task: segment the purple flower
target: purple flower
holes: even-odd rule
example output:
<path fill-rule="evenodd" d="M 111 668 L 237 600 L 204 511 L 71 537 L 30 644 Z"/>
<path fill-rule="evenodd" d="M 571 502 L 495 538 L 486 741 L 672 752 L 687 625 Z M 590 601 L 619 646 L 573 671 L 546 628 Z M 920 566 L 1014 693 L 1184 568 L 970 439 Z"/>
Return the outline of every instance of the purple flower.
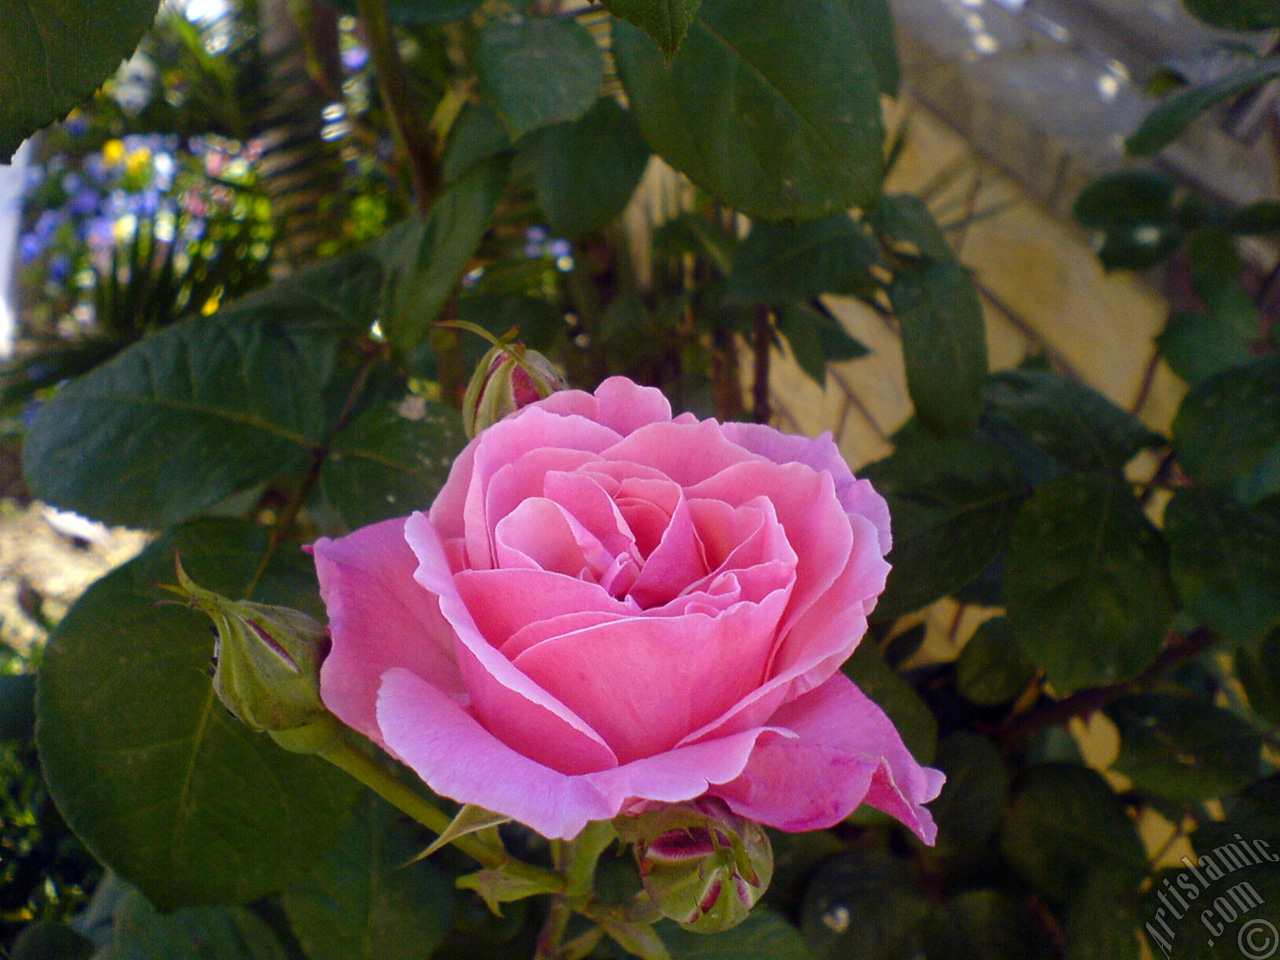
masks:
<path fill-rule="evenodd" d="M 21 260 L 25 263 L 30 262 L 38 257 L 43 251 L 43 242 L 41 238 L 33 233 L 27 233 L 22 236 L 19 242 L 19 252 Z"/>
<path fill-rule="evenodd" d="M 354 46 L 343 50 L 341 56 L 343 64 L 348 70 L 353 71 L 361 69 L 368 62 L 369 56 L 367 49 L 362 46 Z"/>

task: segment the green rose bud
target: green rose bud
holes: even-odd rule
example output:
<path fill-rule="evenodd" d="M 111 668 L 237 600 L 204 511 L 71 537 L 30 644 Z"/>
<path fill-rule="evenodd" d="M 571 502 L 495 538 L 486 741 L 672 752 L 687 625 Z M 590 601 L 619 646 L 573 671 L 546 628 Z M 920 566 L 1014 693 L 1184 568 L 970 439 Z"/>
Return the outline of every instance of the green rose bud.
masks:
<path fill-rule="evenodd" d="M 186 597 L 191 605 L 210 616 L 215 626 L 213 688 L 222 702 L 235 717 L 255 731 L 269 733 L 283 748 L 300 753 L 318 753 L 340 735 L 341 725 L 322 703 L 319 692 L 319 667 L 329 647 L 328 629 L 307 615 L 289 608 L 232 600 L 196 585 L 177 564 L 178 587 L 167 589 Z"/>
<path fill-rule="evenodd" d="M 760 825 L 735 814 L 719 799 L 706 798 L 662 807 L 636 816 L 619 818 L 615 823 L 621 837 L 634 842 L 634 851 L 644 888 L 661 913 L 692 932 L 713 933 L 730 929 L 743 921 L 767 888 L 773 873 L 773 855 L 768 836 Z"/>
<path fill-rule="evenodd" d="M 567 386 L 559 370 L 546 357 L 517 343 L 496 342 L 481 360 L 468 386 L 463 403 L 464 427 L 469 438 L 516 410 L 542 399 Z"/>

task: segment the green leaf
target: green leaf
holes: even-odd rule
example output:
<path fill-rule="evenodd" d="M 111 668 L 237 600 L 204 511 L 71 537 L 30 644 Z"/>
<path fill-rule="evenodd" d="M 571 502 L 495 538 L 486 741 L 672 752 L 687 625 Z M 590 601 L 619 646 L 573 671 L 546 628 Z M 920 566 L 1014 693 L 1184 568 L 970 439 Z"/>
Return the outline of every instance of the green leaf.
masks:
<path fill-rule="evenodd" d="M 44 501 L 111 524 L 157 529 L 180 523 L 232 495 L 279 475 L 304 471 L 327 426 L 327 391 L 334 379 L 339 342 L 369 328 L 381 273 L 375 260 L 360 254 L 326 263 L 240 301 L 214 317 L 191 319 L 151 335 L 66 387 L 41 408 L 27 436 L 24 460 L 30 485 Z"/>
<path fill-rule="evenodd" d="M 865 346 L 848 334 L 838 320 L 813 304 L 793 303 L 780 306 L 775 313 L 775 322 L 778 332 L 785 337 L 797 362 L 805 373 L 821 386 L 825 384 L 827 363 L 857 358 L 870 352 Z"/>
<path fill-rule="evenodd" d="M 889 0 L 846 0 L 850 11 L 874 65 L 880 91 L 889 96 L 897 96 L 900 84 L 900 70 L 892 11 Z"/>
<path fill-rule="evenodd" d="M 468 100 L 463 106 L 450 128 L 441 163 L 442 176 L 446 183 L 454 182 L 484 161 L 513 152 L 514 148 L 502 120 L 494 110 L 486 104 Z"/>
<path fill-rule="evenodd" d="M 674 960 L 738 960 L 745 957 L 766 957 L 770 960 L 811 960 L 811 955 L 800 932 L 776 913 L 764 907 L 756 907 L 742 924 L 727 931 L 711 935 L 689 932 L 665 921 L 658 926 L 659 935 L 668 948 Z"/>
<path fill-rule="evenodd" d="M 675 54 L 685 39 L 694 16 L 702 0 L 602 0 L 604 7 L 617 16 L 623 18 L 646 32 L 657 44 L 668 61 Z"/>
<path fill-rule="evenodd" d="M 1221 226 L 1230 233 L 1245 235 L 1267 234 L 1280 232 L 1280 200 L 1263 200 L 1243 207 L 1233 212 Z"/>
<path fill-rule="evenodd" d="M 267 546 L 268 531 L 242 522 L 208 520 L 181 527 L 152 544 L 141 555 L 93 584 L 63 619 L 49 641 L 39 676 L 38 745 L 46 779 L 64 817 L 93 853 L 164 908 L 203 902 L 244 903 L 279 888 L 304 873 L 337 837 L 356 788 L 353 782 L 318 758 L 283 752 L 272 740 L 239 724 L 215 699 L 208 671 L 213 649 L 207 618 L 172 601 L 156 584 L 173 582 L 175 551 L 192 577 L 219 593 L 319 611 L 311 565 L 296 548 L 282 548 L 258 577 Z"/>
<path fill-rule="evenodd" d="M 1266 30 L 1280 27 L 1280 8 L 1271 0 L 1183 0 L 1185 6 L 1192 14 L 1209 25 L 1228 30 Z"/>
<path fill-rule="evenodd" d="M 561 236 L 577 237 L 603 226 L 621 213 L 634 192 L 649 160 L 650 152 L 632 114 L 610 96 L 599 98 L 593 107 L 577 120 L 548 127 L 538 132 L 533 147 L 535 193 L 539 204 L 546 213 L 552 232 Z"/>
<path fill-rule="evenodd" d="M 875 71 L 844 0 L 819 0 L 791 6 L 782 18 L 773 0 L 704 0 L 682 48 L 667 66 L 661 51 L 642 31 L 625 23 L 614 24 L 613 45 L 621 78 L 644 135 L 655 152 L 703 188 L 754 219 L 814 219 L 854 206 L 870 206 L 877 194 L 881 178 L 883 130 Z"/>
<path fill-rule="evenodd" d="M 597 100 L 603 79 L 603 59 L 595 40 L 586 28 L 571 18 L 535 18 L 488 21 L 479 33 L 474 54 L 478 79 L 503 119 L 513 141 L 532 130 L 581 117 Z"/>
<path fill-rule="evenodd" d="M 102 85 L 132 53 L 157 14 L 157 0 L 122 0 L 116 3 L 72 2 L 52 3 L 23 0 L 0 0 L 0 65 L 0 150 L 0 163 L 8 163 L 23 140 L 42 127 L 60 119 Z"/>
<path fill-rule="evenodd" d="M 237 907 L 191 907 L 162 915 L 137 891 L 129 891 L 116 907 L 111 943 L 93 956 L 97 960 L 243 960 L 286 960 L 287 955 L 274 934 L 265 922 L 245 909 Z"/>
<path fill-rule="evenodd" d="M 1035 444 L 1066 465 L 1084 471 L 1118 471 L 1141 449 L 1162 444 L 1164 439 L 1146 428 L 1133 416 L 1087 386 L 1050 370 L 1024 368 L 1000 372 L 989 379 L 985 390 L 988 406 L 987 415 L 1003 418 L 1011 423 Z"/>
<path fill-rule="evenodd" d="M 1081 687 L 1111 684 L 1135 676 L 1153 660 L 1162 645 L 1174 607 L 1164 544 L 1122 481 L 1098 475 L 1081 474 L 1061 477 L 1039 486 L 1014 523 L 1007 554 L 1006 587 L 1009 620 L 1020 645 L 1030 659 L 1044 669 L 1050 681 L 1061 695 Z"/>
<path fill-rule="evenodd" d="M 1258 645 L 1257 650 L 1237 649 L 1235 656 L 1236 673 L 1249 701 L 1249 705 L 1254 712 L 1276 726 L 1280 728 L 1280 629 L 1272 632 Z"/>
<path fill-rule="evenodd" d="M 1103 239 L 1097 255 L 1107 269 L 1145 269 L 1156 265 L 1168 257 L 1182 241 L 1184 231 L 1177 221 L 1173 205 L 1176 182 L 1170 177 L 1159 172 L 1129 170 L 1107 174 L 1087 187 L 1073 205 L 1073 215 L 1082 226 L 1102 233 Z"/>
<path fill-rule="evenodd" d="M 1280 625 L 1280 498 L 1271 498 L 1251 508 L 1241 504 L 1219 488 L 1188 488 L 1177 491 L 1164 513 L 1164 533 L 1169 545 L 1172 578 L 1185 607 L 1208 627 L 1241 644 L 1256 645 L 1273 626 Z"/>
<path fill-rule="evenodd" d="M 1132 780 L 1138 789 L 1174 800 L 1203 800 L 1228 795 L 1252 782 L 1261 773 L 1261 737 L 1245 721 L 1215 705 L 1189 697 L 1164 694 L 1139 694 L 1113 701 L 1105 709 L 1107 716 L 1116 724 L 1120 737 L 1120 752 L 1112 768 Z"/>
<path fill-rule="evenodd" d="M 725 298 L 731 302 L 776 304 L 807 299 L 826 293 L 843 294 L 866 293 L 873 285 L 867 270 L 880 260 L 878 247 L 869 231 L 843 211 L 821 219 L 790 223 L 757 222 L 735 252 L 732 269 L 726 284 Z"/>
<path fill-rule="evenodd" d="M 390 20 L 394 23 L 407 26 L 443 23 L 463 18 L 480 7 L 482 0 L 387 0 L 387 13 Z M 359 16 L 357 0 L 325 0 L 331 5 L 349 16 Z"/>
<path fill-rule="evenodd" d="M 67 924 L 49 920 L 32 922 L 18 937 L 9 956 L 11 960 L 89 960 L 94 952 L 93 943 Z"/>
<path fill-rule="evenodd" d="M 956 665 L 956 687 L 967 700 L 981 706 L 992 706 L 1010 702 L 1027 688 L 1036 672 L 1036 666 L 1026 656 L 1019 645 L 1006 617 L 994 617 L 983 622 L 962 649 Z"/>
<path fill-rule="evenodd" d="M 976 889 L 963 892 L 932 912 L 926 921 L 924 947 L 926 960 L 955 960 L 962 957 L 966 960 L 1027 960 L 1044 955 L 1028 912 L 1007 894 L 992 889 Z"/>
<path fill-rule="evenodd" d="M 937 719 L 909 683 L 887 665 L 872 643 L 863 641 L 840 669 L 887 714 L 915 759 L 922 764 L 932 763 L 937 745 Z"/>
<path fill-rule="evenodd" d="M 1203 484 L 1231 484 L 1234 495 L 1248 505 L 1280 491 L 1280 355 L 1273 354 L 1210 377 L 1193 387 L 1180 406 L 1172 428 L 1180 462 L 1190 476 Z"/>
<path fill-rule="evenodd" d="M 1137 885 L 1131 871 L 1098 870 L 1090 874 L 1083 885 L 1067 905 L 1063 928 L 1065 943 L 1065 960 L 1138 960 L 1141 955 L 1137 935 L 1138 917 L 1136 909 Z"/>
<path fill-rule="evenodd" d="M 809 884 L 802 907 L 800 928 L 816 960 L 841 960 L 855 957 L 859 960 L 904 960 L 918 955 L 922 944 L 921 925 L 929 909 L 928 902 L 912 878 L 904 862 L 879 851 L 857 851 L 829 860 L 818 869 Z"/>
<path fill-rule="evenodd" d="M 292 928 L 310 960 L 409 960 L 428 956 L 439 946 L 452 923 L 453 880 L 432 862 L 411 862 L 422 846 L 418 838 L 382 800 L 367 792 L 336 846 L 320 866 L 284 892 L 284 907 Z"/>
<path fill-rule="evenodd" d="M 868 466 L 861 472 L 889 501 L 895 539 L 889 558 L 894 567 L 874 615 L 890 619 L 911 612 L 953 592 L 978 575 L 1000 552 L 1026 493 L 1013 459 L 995 444 L 980 440 L 936 440 L 926 434 L 914 441 L 905 441 L 887 458 Z"/>
<path fill-rule="evenodd" d="M 363 412 L 335 439 L 330 456 L 321 470 L 321 487 L 327 500 L 334 505 L 350 529 L 428 508 L 447 478 L 453 459 L 466 443 L 459 415 L 456 410 L 423 400 L 421 410 L 408 410 L 408 416 L 386 403 Z"/>
<path fill-rule="evenodd" d="M 1249 362 L 1254 356 L 1248 342 L 1257 334 L 1257 315 L 1255 310 L 1235 310 L 1227 312 L 1186 311 L 1173 314 L 1156 340 L 1162 357 L 1179 377 L 1193 386 L 1217 374 Z"/>
<path fill-rule="evenodd" d="M 945 846 L 972 846 L 986 841 L 997 828 L 1008 798 L 1009 774 L 996 748 L 988 738 L 964 731 L 959 731 L 946 736 L 939 745 L 934 764 L 946 774 L 947 779 L 940 794 L 929 806 L 938 826 L 938 841 Z"/>
<path fill-rule="evenodd" d="M 919 421 L 938 435 L 964 436 L 976 427 L 982 408 L 981 390 L 988 373 L 984 318 L 975 283 L 966 268 L 956 262 L 927 259 L 910 263 L 897 270 L 887 292 L 900 326 L 909 392 Z"/>
<path fill-rule="evenodd" d="M 0 675 L 0 741 L 11 740 L 25 743 L 34 736 L 36 678 L 34 674 L 17 674 L 13 675 Z"/>
<path fill-rule="evenodd" d="M 445 188 L 425 219 L 416 219 L 401 233 L 385 237 L 384 256 L 391 278 L 388 338 L 402 353 L 409 354 L 425 340 L 433 323 L 447 303 L 488 227 L 507 183 L 510 161 L 504 156 L 496 156 L 473 165 L 465 174 Z"/>
<path fill-rule="evenodd" d="M 880 198 L 869 219 L 871 227 L 899 252 L 909 256 L 945 261 L 955 260 L 954 254 L 924 201 L 918 197 L 908 194 L 886 194 Z"/>
<path fill-rule="evenodd" d="M 1168 98 L 1149 113 L 1136 132 L 1127 139 L 1126 146 L 1130 153 L 1138 155 L 1154 154 L 1177 138 L 1195 118 L 1220 102 L 1261 85 L 1280 76 L 1280 58 L 1260 59 L 1256 64 Z"/>
<path fill-rule="evenodd" d="M 1146 874 L 1146 855 L 1134 825 L 1118 797 L 1100 774 L 1091 769 L 1067 764 L 1043 764 L 1028 768 L 1015 782 L 1012 802 L 1005 818 L 1000 841 L 1001 852 L 1024 879 L 1053 900 L 1068 900 L 1084 889 L 1090 873 L 1096 870 L 1114 871 L 1132 879 L 1134 886 Z"/>

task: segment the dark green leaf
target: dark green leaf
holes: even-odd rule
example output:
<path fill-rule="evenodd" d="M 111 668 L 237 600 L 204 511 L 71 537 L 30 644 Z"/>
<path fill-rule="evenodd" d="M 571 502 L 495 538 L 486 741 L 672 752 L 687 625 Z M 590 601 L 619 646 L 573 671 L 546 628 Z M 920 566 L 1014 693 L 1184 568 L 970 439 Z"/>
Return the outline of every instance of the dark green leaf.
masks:
<path fill-rule="evenodd" d="M 1007 895 L 996 890 L 980 889 L 965 891 L 931 913 L 925 927 L 924 949 L 927 960 L 957 960 L 962 957 L 966 960 L 1029 960 L 1044 955 L 1044 948 L 1038 949 L 1038 939 L 1027 911 Z"/>
<path fill-rule="evenodd" d="M 838 320 L 813 305 L 804 303 L 784 304 L 775 311 L 775 322 L 778 332 L 785 337 L 798 364 L 820 387 L 825 384 L 827 363 L 856 358 L 868 354 L 867 348 L 847 333 Z"/>
<path fill-rule="evenodd" d="M 603 59 L 591 32 L 572 18 L 536 18 L 489 21 L 480 31 L 475 52 L 476 70 L 480 81 L 502 117 L 513 141 L 531 130 L 580 117 L 597 101 L 603 78 Z"/>
<path fill-rule="evenodd" d="M 1128 138 L 1126 145 L 1130 153 L 1144 156 L 1155 153 L 1176 139 L 1194 119 L 1219 103 L 1280 76 L 1280 58 L 1261 59 L 1254 65 L 1168 98 L 1149 113 L 1137 131 Z"/>
<path fill-rule="evenodd" d="M 443 23 L 459 19 L 468 15 L 479 7 L 483 0 L 387 0 L 387 15 L 393 23 L 410 26 L 415 25 Z M 358 0 L 325 0 L 330 4 L 349 16 L 358 16 Z"/>
<path fill-rule="evenodd" d="M 1280 200 L 1264 200 L 1246 206 L 1232 213 L 1223 224 L 1223 229 L 1235 234 L 1250 235 L 1280 232 Z"/>
<path fill-rule="evenodd" d="M 303 471 L 326 428 L 326 390 L 334 379 L 338 343 L 367 329 L 374 316 L 374 299 L 381 278 L 376 260 L 362 254 L 330 262 L 237 302 L 217 316 L 191 319 L 149 336 L 65 388 L 40 411 L 27 436 L 24 459 L 31 488 L 47 502 L 111 524 L 156 529 L 182 522 L 232 495 L 278 475 Z"/>
<path fill-rule="evenodd" d="M 897 96 L 900 82 L 900 70 L 891 4 L 886 0 L 847 0 L 851 14 L 858 27 L 874 65 L 880 90 L 884 95 Z"/>
<path fill-rule="evenodd" d="M 141 894 L 134 891 L 126 895 L 116 908 L 111 944 L 94 955 L 96 960 L 286 960 L 287 955 L 268 925 L 247 910 L 237 907 L 190 907 L 168 914 L 159 914 Z"/>
<path fill-rule="evenodd" d="M 469 101 L 462 108 L 450 129 L 442 160 L 442 175 L 446 183 L 452 183 L 470 171 L 478 164 L 514 150 L 513 146 L 501 119 L 493 109 L 485 104 Z"/>
<path fill-rule="evenodd" d="M 745 241 L 738 246 L 725 290 L 726 299 L 732 302 L 776 304 L 811 298 L 824 293 L 847 294 L 867 291 L 871 285 L 868 268 L 879 262 L 879 250 L 869 231 L 844 211 L 824 218 L 799 222 L 755 222 Z"/>
<path fill-rule="evenodd" d="M 889 560 L 894 566 L 876 611 L 877 617 L 890 618 L 911 612 L 951 593 L 979 574 L 999 553 L 1025 494 L 1015 462 L 1002 450 L 989 442 L 974 440 L 937 441 L 927 436 L 915 442 L 903 442 L 889 458 L 870 465 L 862 472 L 888 500 L 894 521 L 894 543 Z"/>
<path fill-rule="evenodd" d="M 1179 377 L 1193 386 L 1215 375 L 1250 361 L 1254 357 L 1248 343 L 1257 334 L 1257 314 L 1255 309 L 1225 311 L 1190 311 L 1173 314 L 1160 335 L 1156 338 L 1162 357 Z"/>
<path fill-rule="evenodd" d="M 872 213 L 869 221 L 874 231 L 881 235 L 890 246 L 907 255 L 945 261 L 954 260 L 954 254 L 924 201 L 916 196 L 908 194 L 888 194 L 881 197 Z"/>
<path fill-rule="evenodd" d="M 198 521 L 171 532 L 134 560 L 95 583 L 70 610 L 50 639 L 39 676 L 38 745 L 47 781 L 66 820 L 96 856 L 165 907 L 204 902 L 246 902 L 278 888 L 304 873 L 338 836 L 355 783 L 319 759 L 283 752 L 270 738 L 243 727 L 215 700 L 209 674 L 213 645 L 207 618 L 176 603 L 154 584 L 174 581 L 174 552 L 197 582 L 226 595 L 317 610 L 313 572 L 296 547 L 280 551 L 259 578 L 268 538 L 266 530 L 235 521 Z"/>
<path fill-rule="evenodd" d="M 1010 702 L 1027 688 L 1037 669 L 1021 649 L 1006 617 L 995 617 L 983 622 L 966 644 L 957 660 L 956 675 L 957 688 L 965 698 L 980 706 L 991 706 Z"/>
<path fill-rule="evenodd" d="M 655 231 L 653 241 L 655 252 L 670 257 L 679 257 L 689 252 L 706 259 L 721 276 L 727 277 L 731 269 L 734 252 L 739 242 L 737 238 L 712 223 L 704 216 L 696 212 L 684 212 L 667 221 Z"/>
<path fill-rule="evenodd" d="M 631 113 L 609 96 L 599 98 L 589 111 L 577 120 L 548 127 L 537 134 L 533 147 L 535 192 L 539 204 L 547 214 L 551 230 L 558 235 L 577 237 L 606 224 L 622 212 L 638 184 L 650 157 L 649 149 Z"/>
<path fill-rule="evenodd" d="M 444 190 L 425 219 L 418 220 L 392 243 L 388 242 L 385 256 L 394 282 L 388 338 L 404 353 L 409 353 L 422 343 L 450 296 L 486 231 L 507 183 L 509 163 L 505 157 L 498 156 L 477 164 Z"/>
<path fill-rule="evenodd" d="M 672 924 L 664 923 L 657 928 L 660 937 L 671 953 L 673 960 L 740 960 L 744 957 L 766 957 L 770 960 L 811 960 L 812 956 L 799 932 L 782 918 L 766 908 L 757 907 L 740 925 L 730 930 L 712 935 L 688 932 Z"/>
<path fill-rule="evenodd" d="M 1253 711 L 1280 728 L 1280 629 L 1272 632 L 1257 646 L 1257 650 L 1236 649 L 1236 672 Z"/>
<path fill-rule="evenodd" d="M 566 327 L 562 310 L 554 303 L 546 299 L 518 294 L 473 293 L 458 299 L 457 306 L 459 319 L 482 326 L 496 337 L 502 337 L 513 328 L 517 328 L 520 343 L 550 356 Z M 487 350 L 489 343 L 482 341 L 476 345 L 481 354 Z"/>
<path fill-rule="evenodd" d="M 1255 503 L 1280 490 L 1280 355 L 1268 355 L 1243 366 L 1230 369 L 1197 384 L 1183 400 L 1172 427 L 1181 465 L 1194 479 L 1206 484 L 1232 484 L 1234 494 L 1245 503 Z"/>
<path fill-rule="evenodd" d="M 16 675 L 0 675 L 0 741 L 11 740 L 26 742 L 30 740 L 34 734 L 35 715 L 35 696 L 36 678 L 34 674 L 18 674 Z"/>
<path fill-rule="evenodd" d="M 1174 610 L 1165 546 L 1123 482 L 1098 475 L 1068 475 L 1039 486 L 1016 520 L 1008 545 L 1006 581 L 1009 620 L 1020 645 L 1030 659 L 1044 669 L 1050 681 L 1061 694 L 1081 687 L 1110 684 L 1135 676 L 1156 657 Z"/>
<path fill-rule="evenodd" d="M 453 459 L 466 443 L 458 411 L 422 400 L 422 410 L 408 410 L 408 417 L 389 405 L 378 405 L 359 416 L 337 437 L 321 473 L 321 486 L 326 497 L 337 509 L 350 529 L 428 508 L 447 477 Z"/>
<path fill-rule="evenodd" d="M 1136 906 L 1138 888 L 1131 870 L 1103 870 L 1090 873 L 1083 886 L 1067 904 L 1064 931 L 1066 960 L 1138 960 L 1141 954 L 1137 935 L 1138 917 Z"/>
<path fill-rule="evenodd" d="M 1176 183 L 1168 176 L 1159 172 L 1130 170 L 1108 174 L 1087 187 L 1074 204 L 1073 215 L 1082 226 L 1103 233 L 1103 243 L 1097 254 L 1106 268 L 1147 269 L 1166 259 L 1181 242 L 1184 232 L 1174 216 L 1173 199 Z"/>
<path fill-rule="evenodd" d="M 694 16 L 702 0 L 602 0 L 604 6 L 616 16 L 623 18 L 646 32 L 657 44 L 666 58 L 670 59 L 676 53 L 688 32 Z"/>
<path fill-rule="evenodd" d="M 1012 802 L 1002 829 L 1001 851 L 1021 876 L 1044 894 L 1055 900 L 1067 900 L 1084 890 L 1090 872 L 1101 870 L 1117 872 L 1130 878 L 1135 885 L 1146 873 L 1146 855 L 1136 830 L 1119 798 L 1099 773 L 1087 768 L 1065 764 L 1043 764 L 1029 768 L 1015 782 Z"/>
<path fill-rule="evenodd" d="M 929 908 L 928 902 L 912 879 L 905 863 L 879 851 L 857 851 L 828 861 L 815 873 L 806 892 L 801 914 L 801 930 L 817 960 L 841 960 L 855 957 L 859 960 L 904 960 L 918 955 L 921 947 L 921 926 Z"/>
<path fill-rule="evenodd" d="M 34 922 L 24 929 L 13 946 L 9 960 L 88 960 L 94 953 L 93 943 L 68 925 L 50 920 Z"/>
<path fill-rule="evenodd" d="M 1138 789 L 1175 800 L 1201 800 L 1224 796 L 1252 782 L 1260 772 L 1261 737 L 1246 723 L 1234 715 L 1207 702 L 1183 696 L 1159 694 L 1139 694 L 1116 700 L 1106 707 L 1107 716 L 1116 724 L 1120 737 L 1120 751 L 1113 768 L 1132 780 Z"/>
<path fill-rule="evenodd" d="M 927 764 L 933 761 L 937 745 L 937 719 L 909 683 L 887 665 L 872 643 L 862 642 L 842 667 L 843 672 L 872 700 L 887 714 L 902 737 L 904 743 L 918 762 Z"/>
<path fill-rule="evenodd" d="M 1256 644 L 1269 629 L 1280 623 L 1280 498 L 1272 498 L 1249 509 L 1218 488 L 1187 488 L 1178 491 L 1165 509 L 1164 532 L 1169 545 L 1172 579 L 1185 606 L 1204 624 L 1231 639 L 1244 644 Z"/>
<path fill-rule="evenodd" d="M 685 42 L 668 67 L 660 50 L 641 30 L 624 23 L 614 25 L 614 53 L 631 104 L 650 147 L 696 183 L 749 216 L 767 220 L 816 218 L 855 206 L 867 206 L 875 199 L 881 179 L 883 130 L 875 71 L 855 24 L 842 0 L 823 0 L 791 6 L 782 18 L 773 0 L 704 0 Z"/>
<path fill-rule="evenodd" d="M 1002 372 L 991 377 L 985 389 L 988 405 L 987 415 L 1000 417 L 1010 422 L 1035 444 L 1063 463 L 1079 470 L 1118 471 L 1141 449 L 1164 443 L 1163 438 L 1144 427 L 1137 419 L 1085 385 L 1049 370 L 1024 368 Z"/>
<path fill-rule="evenodd" d="M 929 806 L 938 826 L 940 843 L 946 846 L 970 846 L 984 842 L 996 829 L 1008 798 L 1009 775 L 997 749 L 988 738 L 960 730 L 951 734 L 940 742 L 934 764 L 946 774 L 947 779 L 940 794 Z"/>
<path fill-rule="evenodd" d="M 1184 4 L 1191 13 L 1204 22 L 1219 28 L 1229 30 L 1266 30 L 1280 27 L 1280 8 L 1271 0 L 1184 0 Z"/>
<path fill-rule="evenodd" d="M 453 883 L 433 861 L 413 859 L 422 849 L 421 839 L 398 820 L 384 802 L 368 793 L 325 862 L 302 881 L 285 891 L 284 903 L 291 925 L 310 960 L 412 960 L 430 955 L 441 943 L 452 922 Z"/>
<path fill-rule="evenodd" d="M 60 119 L 102 85 L 132 53 L 157 14 L 157 0 L 122 0 L 116 3 L 71 2 L 53 3 L 24 0 L 0 0 L 0 88 L 0 163 L 8 163 L 23 140 L 42 127 Z"/>
<path fill-rule="evenodd" d="M 981 304 L 971 274 L 961 265 L 953 261 L 926 259 L 905 264 L 896 272 L 887 292 L 900 326 L 909 392 L 919 421 L 939 435 L 965 436 L 976 427 L 982 408 L 982 387 L 988 373 L 985 328 Z"/>

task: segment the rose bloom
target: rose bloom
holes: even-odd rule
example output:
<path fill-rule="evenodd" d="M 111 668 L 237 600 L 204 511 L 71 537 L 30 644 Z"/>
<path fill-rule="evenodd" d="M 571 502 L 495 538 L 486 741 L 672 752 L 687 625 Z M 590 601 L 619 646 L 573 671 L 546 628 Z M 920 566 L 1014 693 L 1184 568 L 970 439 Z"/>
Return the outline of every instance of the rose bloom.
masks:
<path fill-rule="evenodd" d="M 855 480 L 828 434 L 816 440 L 784 435 L 766 426 L 674 417 L 661 392 L 615 377 L 591 393 L 565 390 L 524 408 L 481 432 L 460 455 L 432 508 L 313 545 L 321 589 L 330 619 L 333 646 L 321 671 L 321 697 L 334 714 L 412 768 L 436 793 L 516 819 L 549 838 L 573 838 L 587 823 L 669 802 L 716 796 L 744 817 L 791 832 L 828 827 L 848 816 L 863 800 L 897 818 L 928 843 L 937 831 L 923 803 L 937 796 L 943 775 L 916 763 L 886 715 L 838 670 L 863 635 L 888 571 L 889 519 L 886 503 L 865 480 Z"/>

